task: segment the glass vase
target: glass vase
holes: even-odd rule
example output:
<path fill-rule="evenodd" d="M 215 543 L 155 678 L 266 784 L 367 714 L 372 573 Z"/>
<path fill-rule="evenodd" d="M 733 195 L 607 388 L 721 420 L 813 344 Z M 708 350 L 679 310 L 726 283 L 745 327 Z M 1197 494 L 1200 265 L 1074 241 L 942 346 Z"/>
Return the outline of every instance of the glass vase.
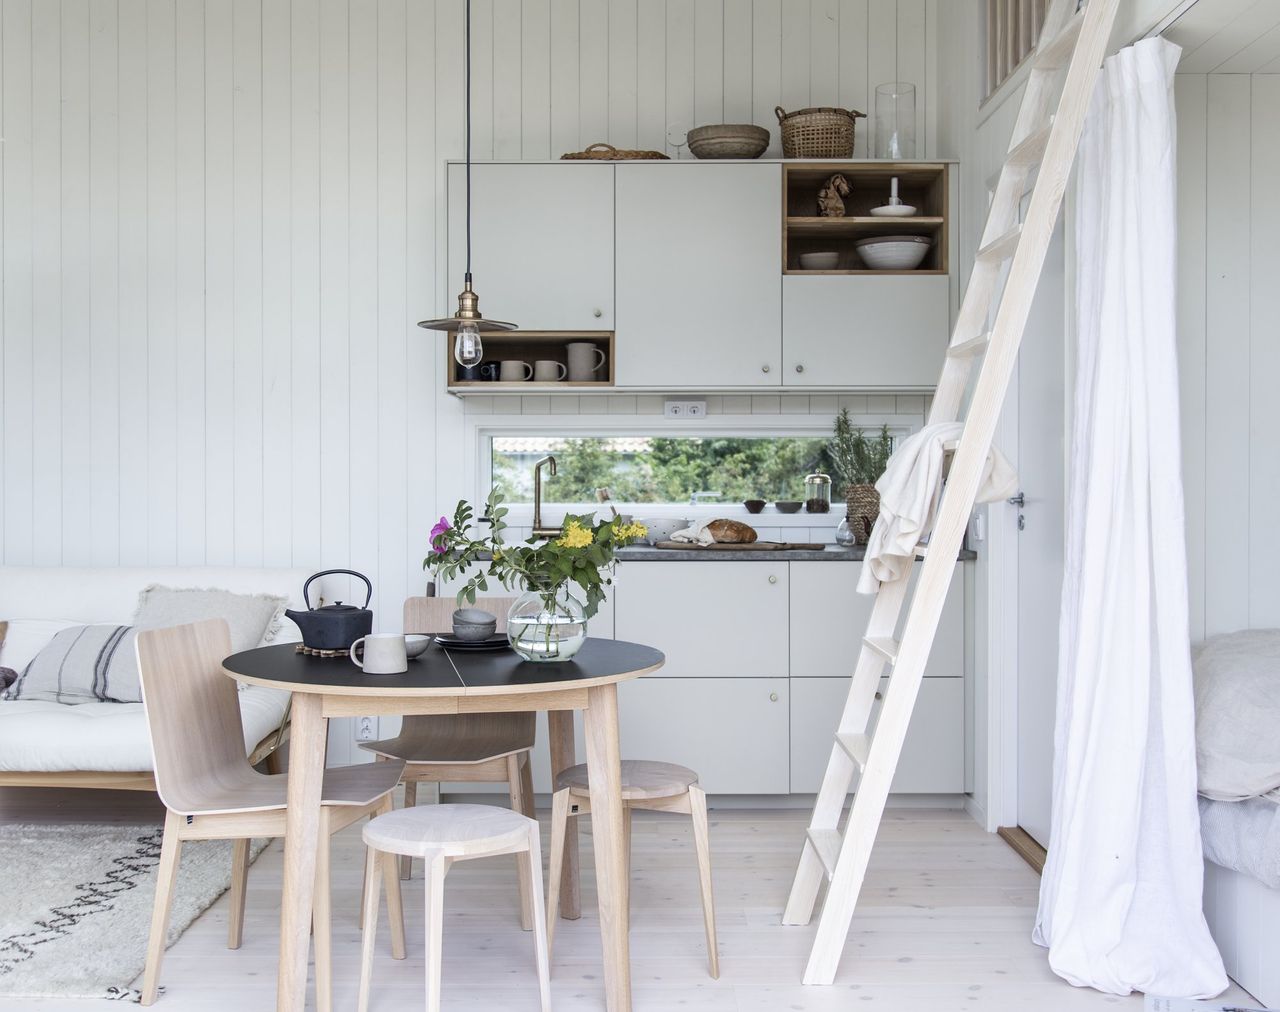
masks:
<path fill-rule="evenodd" d="M 906 82 L 891 82 L 877 86 L 875 91 L 874 154 L 876 158 L 891 159 L 912 159 L 916 157 L 916 90 L 914 84 Z"/>
<path fill-rule="evenodd" d="M 534 662 L 560 662 L 568 660 L 576 654 L 587 638 L 587 621 L 582 604 L 564 586 L 529 590 L 516 600 L 509 611 L 507 633 L 510 644 L 517 654 L 526 660 Z"/>

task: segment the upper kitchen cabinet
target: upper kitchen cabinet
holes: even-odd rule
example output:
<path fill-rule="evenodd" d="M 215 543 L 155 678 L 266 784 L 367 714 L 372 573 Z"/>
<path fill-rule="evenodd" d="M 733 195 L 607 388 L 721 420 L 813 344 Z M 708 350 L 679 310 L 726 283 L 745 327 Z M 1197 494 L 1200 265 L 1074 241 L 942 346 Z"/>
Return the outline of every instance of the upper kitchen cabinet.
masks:
<path fill-rule="evenodd" d="M 620 387 L 709 387 L 779 386 L 782 364 L 782 284 L 777 257 L 781 247 L 782 211 L 781 166 L 777 163 L 655 163 L 616 165 L 616 382 Z"/>
<path fill-rule="evenodd" d="M 614 328 L 614 166 L 610 164 L 485 163 L 472 165 L 473 270 L 482 299 L 482 313 L 516 323 L 525 331 L 608 331 Z M 464 164 L 448 165 L 448 196 L 449 298 L 462 289 L 466 255 L 466 193 Z"/>

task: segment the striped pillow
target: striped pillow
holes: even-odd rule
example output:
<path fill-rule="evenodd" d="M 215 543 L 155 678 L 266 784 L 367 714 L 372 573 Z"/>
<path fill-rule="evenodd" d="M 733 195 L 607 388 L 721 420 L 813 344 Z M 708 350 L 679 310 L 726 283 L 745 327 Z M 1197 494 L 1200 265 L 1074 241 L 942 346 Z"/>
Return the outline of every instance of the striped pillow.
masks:
<path fill-rule="evenodd" d="M 25 666 L 14 683 L 0 697 L 7 700 L 45 700 L 70 704 L 98 701 L 115 702 L 141 702 L 141 693 L 134 643 L 137 631 L 131 626 L 107 625 L 85 625 L 63 629 Z"/>

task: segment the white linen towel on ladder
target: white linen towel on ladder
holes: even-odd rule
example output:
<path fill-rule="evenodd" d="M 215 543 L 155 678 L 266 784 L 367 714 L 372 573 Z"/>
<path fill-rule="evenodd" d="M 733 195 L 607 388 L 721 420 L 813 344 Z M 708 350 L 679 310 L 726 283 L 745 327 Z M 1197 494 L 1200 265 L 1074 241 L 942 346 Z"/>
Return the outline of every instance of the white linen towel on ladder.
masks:
<path fill-rule="evenodd" d="M 1180 49 L 1157 37 L 1127 48 L 1106 61 L 1080 143 L 1076 228 L 1078 351 L 1067 517 L 1068 523 L 1060 628 L 1052 823 L 1034 938 L 1048 947 L 1051 968 L 1070 983 L 1122 995 L 1134 990 L 1168 996 L 1210 997 L 1227 987 L 1226 975 L 1202 913 L 1202 857 L 1196 797 L 1195 738 L 1189 638 L 1175 333 L 1175 211 L 1173 77 Z"/>
<path fill-rule="evenodd" d="M 918 547 L 932 530 L 942 493 L 945 445 L 959 438 L 964 427 L 960 421 L 929 424 L 906 439 L 896 448 L 883 475 L 875 484 L 880 496 L 880 512 L 869 539 L 857 588 L 861 594 L 875 594 L 881 582 L 898 579 L 913 562 Z M 1002 453 L 993 448 L 989 454 L 977 497 L 978 502 L 991 502 L 1013 494 L 1017 487 L 1017 474 Z"/>

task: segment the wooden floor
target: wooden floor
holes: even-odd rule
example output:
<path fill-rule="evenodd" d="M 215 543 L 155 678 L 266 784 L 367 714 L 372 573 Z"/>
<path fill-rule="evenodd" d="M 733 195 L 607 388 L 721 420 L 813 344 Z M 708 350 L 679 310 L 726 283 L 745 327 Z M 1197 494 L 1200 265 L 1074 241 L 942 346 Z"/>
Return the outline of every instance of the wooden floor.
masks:
<path fill-rule="evenodd" d="M 889 809 L 882 827 L 861 905 L 833 988 L 807 988 L 798 984 L 814 928 L 779 926 L 807 815 L 804 811 L 712 810 L 711 831 L 722 968 L 720 981 L 708 979 L 689 819 L 637 812 L 633 838 L 632 949 L 635 1010 L 771 1012 L 879 1009 L 908 1012 L 1142 1009 L 1139 996 L 1123 999 L 1071 987 L 1050 973 L 1043 951 L 1030 941 L 1039 878 L 1014 851 L 959 812 Z M 538 1008 L 531 935 L 519 930 L 514 858 L 456 865 L 447 881 L 444 1009 L 521 1012 Z M 198 919 L 167 955 L 158 1010 L 200 1012 L 273 1008 L 282 850 L 274 843 L 252 868 L 243 949 L 225 950 L 227 896 Z M 599 938 L 590 870 L 589 820 L 584 820 L 583 918 L 560 923 L 552 955 L 553 1001 L 556 1010 L 603 1009 Z M 0 820 L 85 821 L 112 810 L 102 821 L 160 821 L 153 799 L 118 794 L 0 790 Z M 357 830 L 335 837 L 335 1009 L 354 1008 L 359 958 L 357 922 L 362 854 Z M 405 893 L 410 958 L 398 963 L 389 959 L 385 926 L 380 933 L 371 1012 L 420 1009 L 424 1003 L 421 864 Z M 82 1001 L 0 999 L 0 1010 L 84 1011 L 96 1006 Z M 1230 997 L 1247 1002 L 1249 997 L 1234 987 Z"/>

